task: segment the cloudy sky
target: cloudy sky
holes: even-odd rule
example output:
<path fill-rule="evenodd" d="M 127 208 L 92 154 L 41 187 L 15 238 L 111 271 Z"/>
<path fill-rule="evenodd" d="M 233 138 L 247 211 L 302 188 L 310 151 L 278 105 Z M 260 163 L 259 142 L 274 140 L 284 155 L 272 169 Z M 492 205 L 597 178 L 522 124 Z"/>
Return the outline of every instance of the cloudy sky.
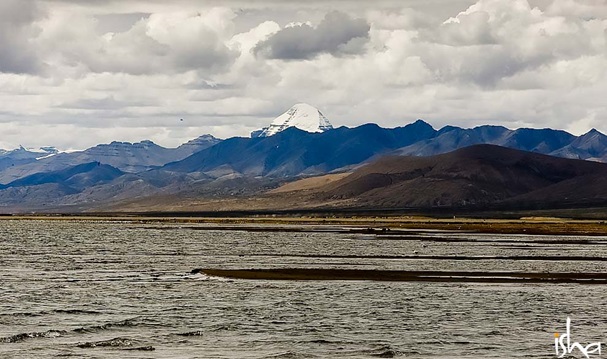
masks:
<path fill-rule="evenodd" d="M 319 108 L 335 126 L 355 126 L 372 121 L 386 127 L 401 126 L 421 117 L 437 128 L 448 124 L 467 127 L 490 123 L 510 127 L 552 127 L 580 134 L 594 127 L 607 133 L 607 0 L 483 0 L 319 1 L 261 0 L 257 1 L 131 0 L 0 0 L 0 148 L 55 146 L 61 149 L 81 149 L 115 140 L 135 142 L 148 138 L 164 146 L 175 146 L 207 132 L 219 137 L 243 136 L 263 126 L 296 102 L 307 102 Z"/>

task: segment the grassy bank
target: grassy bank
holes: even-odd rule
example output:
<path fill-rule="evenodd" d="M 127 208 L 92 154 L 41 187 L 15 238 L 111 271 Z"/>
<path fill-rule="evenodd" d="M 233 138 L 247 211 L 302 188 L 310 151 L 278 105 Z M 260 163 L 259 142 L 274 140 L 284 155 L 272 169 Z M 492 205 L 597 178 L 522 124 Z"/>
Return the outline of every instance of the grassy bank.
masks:
<path fill-rule="evenodd" d="M 191 224 L 206 224 L 201 229 L 232 229 L 262 231 L 288 231 L 311 230 L 310 226 L 326 227 L 322 231 L 333 230 L 327 226 L 337 226 L 344 227 L 364 233 L 381 235 L 392 229 L 432 230 L 486 233 L 551 235 L 607 235 L 607 222 L 602 220 L 587 220 L 545 217 L 527 217 L 516 219 L 484 218 L 435 218 L 416 216 L 351 216 L 347 217 L 331 216 L 270 216 L 220 217 L 159 215 L 151 216 L 136 214 L 131 215 L 119 214 L 93 215 L 57 215 L 1 216 L 0 220 L 42 220 L 71 221 L 120 221 L 143 224 L 168 224 L 172 223 Z"/>

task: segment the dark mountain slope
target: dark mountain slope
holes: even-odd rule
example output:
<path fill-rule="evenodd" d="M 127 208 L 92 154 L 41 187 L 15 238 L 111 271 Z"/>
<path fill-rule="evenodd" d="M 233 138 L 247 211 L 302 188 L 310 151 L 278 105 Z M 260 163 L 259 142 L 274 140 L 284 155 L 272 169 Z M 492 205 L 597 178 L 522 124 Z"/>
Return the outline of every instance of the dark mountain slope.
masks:
<path fill-rule="evenodd" d="M 587 159 L 605 162 L 607 161 L 607 136 L 594 129 L 578 137 L 569 144 L 551 153 L 551 155 L 568 158 Z"/>
<path fill-rule="evenodd" d="M 394 207 L 460 207 L 464 206 L 477 207 L 499 203 L 507 199 L 526 194 L 569 180 L 580 179 L 579 187 L 589 175 L 603 185 L 607 185 L 607 164 L 565 159 L 491 145 L 476 145 L 445 154 L 428 157 L 386 157 L 359 169 L 349 176 L 320 189 L 322 199 L 352 199 L 355 206 L 379 208 Z"/>
<path fill-rule="evenodd" d="M 576 137 L 562 130 L 544 129 L 537 129 L 521 128 L 513 131 L 501 140 L 490 143 L 502 146 L 521 150 L 548 154 L 571 143 Z"/>
<path fill-rule="evenodd" d="M 569 208 L 593 206 L 604 206 L 607 202 L 607 175 L 603 172 L 599 172 L 594 174 L 579 176 L 527 193 L 508 199 L 503 203 L 513 208 L 535 209 L 554 208 Z"/>
<path fill-rule="evenodd" d="M 0 189 L 35 186 L 46 184 L 57 184 L 77 191 L 103 183 L 111 181 L 125 174 L 118 169 L 108 165 L 104 165 L 98 162 L 91 162 L 74 166 L 63 170 L 33 174 L 14 181 L 6 185 L 1 185 Z"/>
<path fill-rule="evenodd" d="M 67 198 L 77 195 L 90 188 L 97 188 L 122 176 L 123 172 L 113 167 L 95 162 L 82 164 L 58 171 L 34 174 L 14 181 L 6 185 L 0 185 L 0 211 L 3 207 L 19 212 L 28 209 L 37 208 L 41 209 L 58 203 Z M 93 199 L 88 197 L 87 202 Z"/>
<path fill-rule="evenodd" d="M 395 151 L 395 155 L 416 156 L 428 156 L 450 152 L 457 149 L 470 146 L 477 144 L 492 143 L 500 141 L 513 132 L 505 127 L 497 126 L 482 126 L 471 129 L 467 129 L 451 126 L 446 126 L 439 130 L 436 137 L 420 141 Z"/>
<path fill-rule="evenodd" d="M 393 154 L 400 155 L 428 156 L 445 153 L 477 144 L 492 144 L 527 151 L 549 154 L 570 144 L 576 137 L 564 131 L 548 129 L 531 129 L 527 128 L 511 130 L 501 126 L 490 126 L 486 125 L 468 129 L 451 126 L 446 126 L 439 130 L 436 137 L 417 142 L 396 151 Z"/>

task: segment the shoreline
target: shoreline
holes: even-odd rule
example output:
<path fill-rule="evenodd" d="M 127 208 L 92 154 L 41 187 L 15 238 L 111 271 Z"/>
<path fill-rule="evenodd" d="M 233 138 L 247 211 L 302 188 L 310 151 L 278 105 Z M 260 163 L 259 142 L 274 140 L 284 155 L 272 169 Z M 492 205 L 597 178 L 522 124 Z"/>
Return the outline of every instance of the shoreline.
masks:
<path fill-rule="evenodd" d="M 407 231 L 441 231 L 467 233 L 544 235 L 564 235 L 607 236 L 607 222 L 603 220 L 557 218 L 553 217 L 534 217 L 514 219 L 486 218 L 436 218 L 421 216 L 352 216 L 344 217 L 332 216 L 328 217 L 312 216 L 258 216 L 236 217 L 176 216 L 172 213 L 167 213 L 167 216 L 111 213 L 113 214 L 68 214 L 4 215 L 0 216 L 0 222 L 11 220 L 87 221 L 101 221 L 124 222 L 135 224 L 179 224 L 206 225 L 191 228 L 199 230 L 230 230 L 286 232 L 333 231 L 346 231 L 350 233 L 373 234 L 386 237 Z"/>

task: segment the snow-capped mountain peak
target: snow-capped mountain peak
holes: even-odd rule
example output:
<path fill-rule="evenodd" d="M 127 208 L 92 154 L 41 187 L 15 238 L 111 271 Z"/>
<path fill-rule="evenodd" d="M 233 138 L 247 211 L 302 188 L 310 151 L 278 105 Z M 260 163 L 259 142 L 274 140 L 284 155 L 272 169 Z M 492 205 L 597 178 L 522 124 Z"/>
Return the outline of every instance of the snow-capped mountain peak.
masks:
<path fill-rule="evenodd" d="M 59 152 L 56 148 L 51 146 L 47 146 L 36 148 L 31 148 L 27 147 L 27 148 L 19 144 L 19 148 L 9 151 L 12 152 L 28 152 L 32 153 L 49 154 L 54 154 Z"/>
<path fill-rule="evenodd" d="M 251 135 L 251 137 L 266 137 L 271 136 L 288 128 L 295 127 L 308 132 L 324 132 L 333 129 L 333 127 L 327 118 L 316 108 L 306 103 L 297 103 L 284 113 L 276 118 L 269 126 L 257 131 L 254 131 Z"/>

